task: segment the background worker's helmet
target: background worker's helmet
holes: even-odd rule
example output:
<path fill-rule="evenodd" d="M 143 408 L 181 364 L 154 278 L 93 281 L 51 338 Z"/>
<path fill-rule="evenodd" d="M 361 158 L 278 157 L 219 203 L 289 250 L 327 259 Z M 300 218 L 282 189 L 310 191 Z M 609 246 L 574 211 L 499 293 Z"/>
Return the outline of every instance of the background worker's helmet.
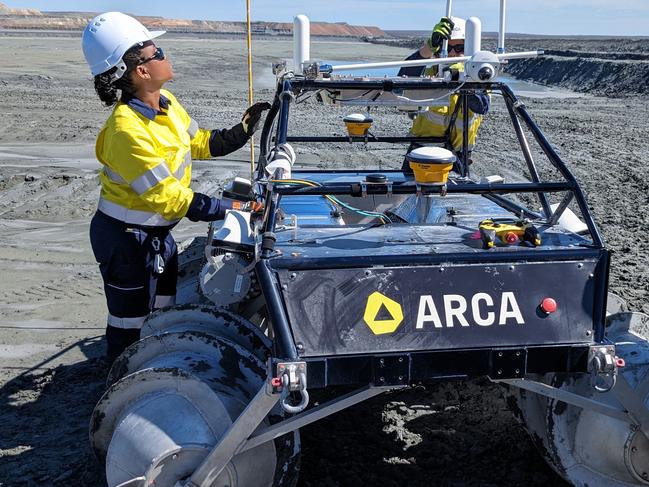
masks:
<path fill-rule="evenodd" d="M 454 27 L 451 33 L 450 40 L 465 39 L 465 30 L 466 22 L 464 19 L 457 17 L 450 17 L 454 24 Z"/>
<path fill-rule="evenodd" d="M 136 44 L 151 40 L 162 35 L 166 31 L 150 31 L 136 19 L 120 12 L 106 12 L 95 17 L 85 28 L 82 37 L 82 47 L 84 55 L 93 76 L 103 73 L 114 67 L 118 68 L 111 78 L 113 82 L 121 77 L 126 70 L 126 66 L 122 59 L 126 51 Z"/>

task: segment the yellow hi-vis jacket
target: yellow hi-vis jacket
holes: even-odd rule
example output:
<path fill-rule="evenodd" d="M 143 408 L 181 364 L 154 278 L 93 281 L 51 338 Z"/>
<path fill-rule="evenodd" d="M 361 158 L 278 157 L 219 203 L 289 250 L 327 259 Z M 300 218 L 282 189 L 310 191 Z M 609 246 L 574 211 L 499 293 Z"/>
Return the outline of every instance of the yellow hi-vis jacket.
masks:
<path fill-rule="evenodd" d="M 118 103 L 99 134 L 96 144 L 96 157 L 104 166 L 100 174 L 101 192 L 98 210 L 125 223 L 147 226 L 171 226 L 186 215 L 194 195 L 190 187 L 192 168 L 192 157 L 202 159 L 211 157 L 209 144 L 211 131 L 199 128 L 172 94 L 165 90 L 161 90 L 161 109 L 152 120 L 123 102 Z"/>
<path fill-rule="evenodd" d="M 415 118 L 411 130 L 412 135 L 419 137 L 443 137 L 450 125 L 452 116 L 460 99 L 459 95 L 452 94 L 448 103 L 427 107 L 426 111 L 420 112 Z M 455 122 L 450 131 L 450 142 L 454 151 L 458 152 L 462 150 L 463 140 L 463 108 L 459 107 Z M 468 134 L 468 151 L 473 150 L 476 141 L 477 135 L 483 116 L 475 113 L 469 109 Z M 436 75 L 438 67 L 434 66 L 425 70 L 425 75 Z M 460 63 L 451 66 L 455 69 L 463 71 L 464 65 Z"/>

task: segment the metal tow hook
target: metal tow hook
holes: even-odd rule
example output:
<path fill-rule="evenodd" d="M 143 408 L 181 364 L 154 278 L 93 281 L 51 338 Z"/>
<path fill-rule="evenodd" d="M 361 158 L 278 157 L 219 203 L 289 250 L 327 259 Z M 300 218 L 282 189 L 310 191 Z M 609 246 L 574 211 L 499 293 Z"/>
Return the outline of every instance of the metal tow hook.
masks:
<path fill-rule="evenodd" d="M 615 345 L 607 345 L 603 346 L 594 346 L 589 349 L 588 368 L 592 375 L 592 385 L 596 391 L 604 393 L 609 391 L 615 387 L 617 380 L 618 368 L 625 366 L 624 360 L 615 356 Z"/>
<path fill-rule="evenodd" d="M 277 364 L 277 370 L 278 376 L 272 380 L 272 385 L 281 389 L 281 394 L 280 403 L 283 410 L 290 414 L 296 414 L 302 412 L 307 406 L 309 402 L 309 394 L 307 390 L 306 362 L 286 362 Z M 296 405 L 289 403 L 289 396 L 291 392 L 299 392 L 301 396 L 301 401 Z"/>
<path fill-rule="evenodd" d="M 160 252 L 160 241 L 158 237 L 153 237 L 152 242 L 152 246 L 154 250 L 154 258 L 153 267 L 154 273 L 159 275 L 163 273 L 165 268 L 164 265 L 164 260 Z"/>

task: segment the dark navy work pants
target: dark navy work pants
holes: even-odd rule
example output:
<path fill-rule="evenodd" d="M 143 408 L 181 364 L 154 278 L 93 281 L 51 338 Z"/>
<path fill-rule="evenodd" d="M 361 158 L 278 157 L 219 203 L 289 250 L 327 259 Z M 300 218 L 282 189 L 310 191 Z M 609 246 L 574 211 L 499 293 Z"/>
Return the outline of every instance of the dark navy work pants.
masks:
<path fill-rule="evenodd" d="M 107 357 L 112 361 L 129 345 L 139 339 L 141 327 L 146 317 L 155 309 L 175 303 L 178 263 L 177 247 L 169 228 L 140 227 L 124 223 L 98 211 L 93 217 L 90 227 L 90 237 L 91 245 L 103 279 L 108 311 L 106 338 L 108 345 Z M 160 264 L 163 264 L 164 270 L 160 273 Z M 160 256 L 156 263 L 156 255 Z"/>

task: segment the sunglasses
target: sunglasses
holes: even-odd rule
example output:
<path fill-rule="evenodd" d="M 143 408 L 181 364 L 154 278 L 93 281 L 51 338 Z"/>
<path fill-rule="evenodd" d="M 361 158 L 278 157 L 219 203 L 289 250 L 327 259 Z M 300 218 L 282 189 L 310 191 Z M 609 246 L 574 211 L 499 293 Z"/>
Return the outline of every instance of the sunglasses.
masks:
<path fill-rule="evenodd" d="M 153 60 L 163 60 L 165 59 L 165 55 L 162 49 L 163 48 L 157 47 L 153 55 L 149 57 L 139 61 L 138 65 L 142 65 L 147 63 Z"/>
<path fill-rule="evenodd" d="M 464 50 L 464 44 L 457 44 L 455 45 L 448 45 L 448 53 L 452 53 L 454 51 L 458 53 L 462 53 Z"/>

